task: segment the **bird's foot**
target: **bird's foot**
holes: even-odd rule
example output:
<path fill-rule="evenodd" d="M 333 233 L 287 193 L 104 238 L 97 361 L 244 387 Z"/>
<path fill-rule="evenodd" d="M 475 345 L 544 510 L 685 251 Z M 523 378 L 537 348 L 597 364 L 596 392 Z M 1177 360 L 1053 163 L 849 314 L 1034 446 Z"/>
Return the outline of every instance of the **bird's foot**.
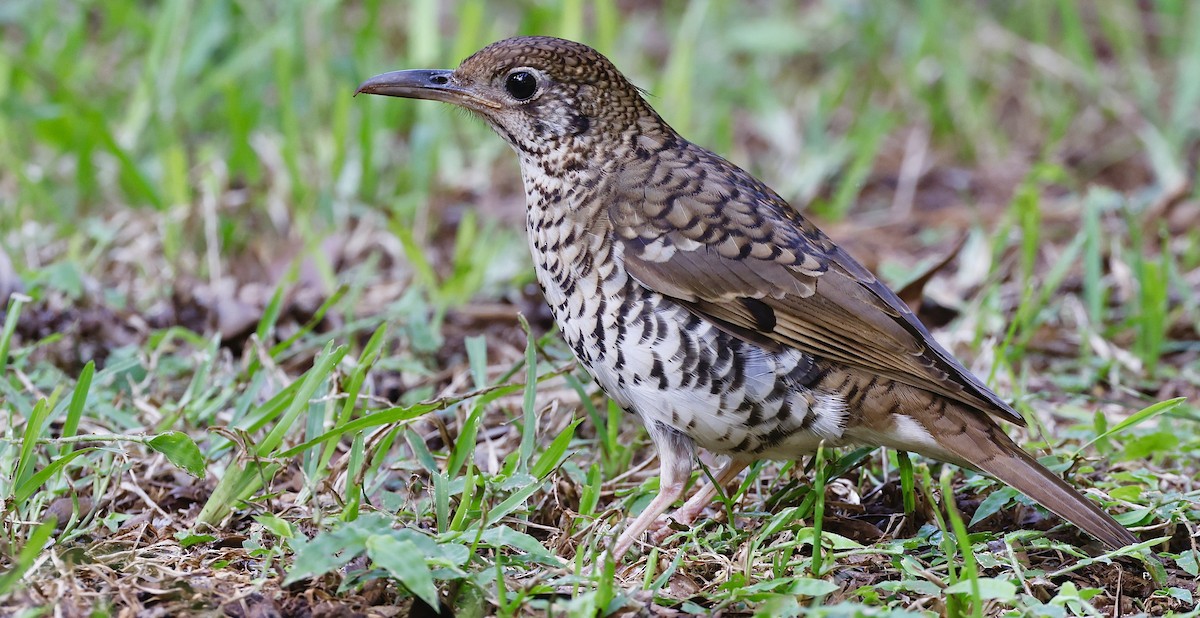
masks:
<path fill-rule="evenodd" d="M 705 484 L 679 508 L 670 514 L 658 518 L 650 527 L 652 541 L 657 544 L 675 533 L 688 530 L 703 513 L 713 502 L 719 487 L 723 490 L 748 464 L 748 460 L 732 459 L 722 467 L 712 482 Z"/>
<path fill-rule="evenodd" d="M 688 530 L 699 517 L 706 505 L 698 505 L 698 508 L 690 508 L 686 505 L 671 514 L 661 517 L 652 524 L 648 532 L 652 543 L 659 544 L 674 534 Z"/>

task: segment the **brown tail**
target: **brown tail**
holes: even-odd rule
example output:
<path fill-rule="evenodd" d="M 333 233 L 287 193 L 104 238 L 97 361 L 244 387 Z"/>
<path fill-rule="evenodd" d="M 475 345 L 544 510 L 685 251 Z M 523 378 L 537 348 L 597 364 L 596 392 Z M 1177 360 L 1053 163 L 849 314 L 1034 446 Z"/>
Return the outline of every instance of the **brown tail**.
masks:
<path fill-rule="evenodd" d="M 945 450 L 1018 490 L 1051 511 L 1113 548 L 1118 549 L 1140 541 L 1136 537 L 1095 504 L 1086 498 L 1061 478 L 1043 466 L 1011 440 L 996 423 L 980 412 L 957 407 L 951 404 L 933 425 L 940 429 L 947 423 L 954 425 L 954 431 L 938 431 L 931 427 L 931 433 Z"/>
<path fill-rule="evenodd" d="M 1016 489 L 1114 549 L 1137 543 L 1138 539 L 1098 507 L 1020 448 L 986 412 L 906 384 L 884 380 L 856 371 L 848 381 L 844 372 L 853 371 L 842 367 L 841 372 L 829 372 L 829 379 L 836 380 L 840 388 L 853 381 L 846 435 L 847 440 L 917 452 L 933 458 L 982 470 Z"/>
<path fill-rule="evenodd" d="M 1059 477 L 1039 463 L 1013 443 L 1011 455 L 994 457 L 986 461 L 974 462 L 979 468 L 1025 494 L 1049 510 L 1115 549 L 1138 543 L 1139 539 Z"/>

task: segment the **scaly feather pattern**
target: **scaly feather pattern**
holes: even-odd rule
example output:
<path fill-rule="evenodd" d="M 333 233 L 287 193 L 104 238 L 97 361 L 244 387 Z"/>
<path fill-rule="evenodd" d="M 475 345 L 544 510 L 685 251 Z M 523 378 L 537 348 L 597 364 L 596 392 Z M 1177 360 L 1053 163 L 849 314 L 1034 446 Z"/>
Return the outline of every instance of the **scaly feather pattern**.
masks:
<path fill-rule="evenodd" d="M 527 232 L 539 283 L 563 335 L 580 362 L 614 401 L 641 419 L 659 452 L 661 477 L 660 492 L 612 546 L 618 559 L 681 497 L 697 446 L 731 456 L 732 462 L 717 477 L 726 483 L 753 459 L 796 459 L 812 453 L 818 445 L 871 444 L 912 451 L 988 472 L 1114 548 L 1138 540 L 1103 511 L 1013 443 L 996 421 L 1024 424 L 1022 417 L 935 341 L 903 301 L 771 189 L 735 165 L 677 135 L 606 58 L 583 44 L 547 37 L 521 37 L 498 42 L 475 53 L 454 70 L 408 70 L 379 75 L 360 86 L 359 92 L 450 102 L 480 115 L 519 155 L 527 200 Z M 697 517 L 714 493 L 708 486 L 675 513 L 681 521 Z"/>

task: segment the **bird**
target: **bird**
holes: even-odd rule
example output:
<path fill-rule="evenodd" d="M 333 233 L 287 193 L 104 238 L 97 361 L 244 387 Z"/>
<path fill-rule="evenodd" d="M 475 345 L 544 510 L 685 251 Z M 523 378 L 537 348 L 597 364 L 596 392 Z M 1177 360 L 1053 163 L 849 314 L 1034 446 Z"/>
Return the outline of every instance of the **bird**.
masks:
<path fill-rule="evenodd" d="M 1133 534 L 1015 443 L 999 422 L 1025 426 L 1025 419 L 933 338 L 909 307 L 889 288 L 772 189 L 740 167 L 677 134 L 608 58 L 585 44 L 553 37 L 525 36 L 501 40 L 478 50 L 455 69 L 391 71 L 369 78 L 354 93 L 448 102 L 476 114 L 508 143 L 518 156 L 526 200 L 526 228 L 537 279 L 565 342 L 606 395 L 643 424 L 659 458 L 659 491 L 608 548 L 617 562 L 644 536 L 667 525 L 666 512 L 682 498 L 699 449 L 728 456 L 728 463 L 670 516 L 685 525 L 699 517 L 718 491 L 755 460 L 800 460 L 824 446 L 872 445 L 912 452 L 994 476 L 1115 550 L 1139 542 Z"/>

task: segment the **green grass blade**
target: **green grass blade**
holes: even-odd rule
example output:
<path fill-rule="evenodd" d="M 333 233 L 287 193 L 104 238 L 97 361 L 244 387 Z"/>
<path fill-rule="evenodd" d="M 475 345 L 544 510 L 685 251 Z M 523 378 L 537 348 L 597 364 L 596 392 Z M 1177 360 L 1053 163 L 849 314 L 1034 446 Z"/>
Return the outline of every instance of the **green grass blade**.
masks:
<path fill-rule="evenodd" d="M 20 581 L 29 570 L 46 545 L 54 531 L 58 520 L 53 516 L 41 522 L 35 527 L 22 547 L 16 554 L 11 569 L 7 572 L 0 576 L 0 597 L 4 597 L 15 590 Z"/>
<path fill-rule="evenodd" d="M 1175 409 L 1186 401 L 1185 397 L 1181 397 L 1159 402 L 1146 407 L 1113 426 L 1106 431 L 1094 437 L 1082 445 L 1071 455 L 1071 459 L 1078 458 L 1083 451 L 1096 442 L 1107 439 L 1145 421 Z"/>
<path fill-rule="evenodd" d="M 43 398 L 38 400 L 30 414 L 23 431 L 20 452 L 14 476 L 14 486 L 23 486 L 31 473 L 33 462 L 35 458 L 35 449 L 37 442 L 40 438 L 43 426 L 50 409 L 47 400 Z"/>
<path fill-rule="evenodd" d="M 56 459 L 44 468 L 33 474 L 18 485 L 13 496 L 14 504 L 22 505 L 52 476 L 61 470 L 69 463 L 78 457 L 89 452 L 97 450 L 94 446 L 71 452 Z"/>
<path fill-rule="evenodd" d="M 4 379 L 6 374 L 9 352 L 14 334 L 19 318 L 22 306 L 33 299 L 21 294 L 12 294 L 9 299 L 3 330 L 0 334 L 0 379 Z"/>
<path fill-rule="evenodd" d="M 256 453 L 261 457 L 271 457 L 300 414 L 308 408 L 309 400 L 323 382 L 331 378 L 333 370 L 347 352 L 347 348 L 343 346 L 335 347 L 331 341 L 316 359 L 313 368 L 308 371 L 286 410 L 272 429 L 257 445 Z"/>
<path fill-rule="evenodd" d="M 95 372 L 95 361 L 88 361 L 81 372 L 76 384 L 73 394 L 67 409 L 67 413 L 60 436 L 66 438 L 75 436 L 86 405 Z M 67 443 L 64 447 L 63 455 L 70 451 L 71 446 Z"/>

